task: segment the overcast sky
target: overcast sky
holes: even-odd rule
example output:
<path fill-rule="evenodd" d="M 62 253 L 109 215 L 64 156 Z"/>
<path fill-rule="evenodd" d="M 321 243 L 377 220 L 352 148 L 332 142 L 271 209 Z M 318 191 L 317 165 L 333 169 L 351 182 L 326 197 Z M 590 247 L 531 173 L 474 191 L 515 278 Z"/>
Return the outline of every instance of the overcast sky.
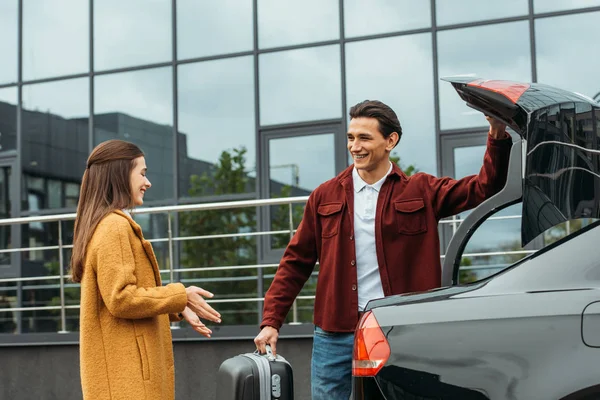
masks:
<path fill-rule="evenodd" d="M 347 107 L 365 99 L 381 99 L 397 112 L 405 133 L 397 150 L 404 164 L 414 164 L 423 171 L 436 173 L 435 151 L 432 34 L 422 34 L 348 43 L 346 47 Z M 215 163 L 221 151 L 242 145 L 248 148 L 248 169 L 255 168 L 254 60 L 246 56 L 180 66 L 178 88 L 179 130 L 187 134 L 189 156 Z M 260 55 L 259 62 L 260 123 L 264 125 L 347 117 L 347 110 L 341 110 L 340 47 L 333 45 Z M 104 0 L 95 2 L 94 67 L 97 71 L 172 60 L 170 0 Z M 88 2 L 77 0 L 24 0 L 23 73 L 25 80 L 87 72 L 89 68 Z M 526 21 L 438 32 L 439 77 L 470 73 L 485 78 L 531 81 L 532 73 L 528 25 Z M 593 96 L 600 91 L 599 53 L 595 50 L 600 13 L 538 19 L 535 24 L 538 81 Z M 195 1 L 177 0 L 178 52 L 181 59 L 252 50 L 252 0 Z M 172 125 L 172 69 L 168 67 L 96 77 L 95 112 L 122 112 L 161 124 Z M 266 48 L 339 38 L 338 0 L 315 0 L 285 3 L 279 0 L 259 0 L 259 46 Z M 344 5 L 345 33 L 348 37 L 381 33 L 393 30 L 428 28 L 431 24 L 430 3 L 407 0 L 347 0 Z M 52 112 L 65 117 L 86 117 L 88 105 L 89 82 L 86 78 L 23 87 L 24 107 Z M 475 0 L 437 0 L 437 24 L 442 25 L 522 15 L 527 12 L 527 0 L 508 0 L 491 4 Z M 301 165 L 301 184 L 309 190 L 332 175 L 328 167 L 329 139 L 280 142 L 279 146 L 295 146 L 294 162 Z M 0 84 L 16 80 L 16 0 L 0 1 Z M 439 81 L 441 126 L 445 130 L 487 125 L 481 114 L 466 107 L 448 83 Z M 600 0 L 536 0 L 535 9 L 541 12 L 600 5 Z M 15 89 L 0 89 L 0 99 L 15 102 Z M 283 179 L 292 175 L 284 171 L 272 172 Z"/>

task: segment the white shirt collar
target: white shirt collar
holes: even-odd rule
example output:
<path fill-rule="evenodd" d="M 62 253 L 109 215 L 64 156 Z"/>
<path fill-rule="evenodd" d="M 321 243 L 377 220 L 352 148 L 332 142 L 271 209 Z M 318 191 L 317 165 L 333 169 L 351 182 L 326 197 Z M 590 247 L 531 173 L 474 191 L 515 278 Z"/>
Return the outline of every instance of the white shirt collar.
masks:
<path fill-rule="evenodd" d="M 365 186 L 371 186 L 375 191 L 379 192 L 387 176 L 391 173 L 392 169 L 392 163 L 390 162 L 389 168 L 386 174 L 378 181 L 371 185 L 367 184 L 360 176 L 355 166 L 352 172 L 354 189 L 356 193 L 360 192 Z"/>

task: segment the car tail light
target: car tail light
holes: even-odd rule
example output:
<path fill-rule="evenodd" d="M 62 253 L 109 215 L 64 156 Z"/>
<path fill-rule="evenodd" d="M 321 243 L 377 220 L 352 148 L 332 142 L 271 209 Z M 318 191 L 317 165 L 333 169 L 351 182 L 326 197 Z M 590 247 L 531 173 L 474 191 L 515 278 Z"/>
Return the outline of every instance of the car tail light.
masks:
<path fill-rule="evenodd" d="M 375 376 L 385 364 L 389 358 L 391 352 L 389 344 L 372 311 L 368 311 L 363 316 L 356 331 L 355 336 L 353 355 L 353 376 Z"/>
<path fill-rule="evenodd" d="M 509 99 L 512 103 L 516 104 L 521 95 L 530 88 L 529 84 L 520 83 L 508 81 L 492 80 L 486 80 L 478 79 L 474 81 L 469 83 L 468 82 L 468 86 L 476 87 L 480 87 L 500 94 Z"/>

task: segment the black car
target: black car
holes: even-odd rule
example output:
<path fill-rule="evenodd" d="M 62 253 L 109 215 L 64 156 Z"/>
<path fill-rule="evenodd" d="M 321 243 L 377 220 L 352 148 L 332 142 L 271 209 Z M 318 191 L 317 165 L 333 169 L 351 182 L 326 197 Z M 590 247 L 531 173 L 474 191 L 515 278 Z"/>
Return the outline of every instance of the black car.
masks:
<path fill-rule="evenodd" d="M 583 96 L 543 85 L 455 78 L 449 80 L 469 106 L 503 121 L 519 135 L 513 145 L 507 183 L 505 189 L 472 211 L 460 226 L 450 242 L 444 259 L 442 288 L 426 292 L 401 295 L 371 301 L 356 330 L 353 365 L 353 398 L 361 400 L 382 399 L 425 400 L 544 399 L 584 400 L 600 399 L 600 224 L 597 220 L 600 216 L 600 105 Z M 521 241 L 524 246 L 549 229 L 566 221 L 587 218 L 595 222 L 524 258 L 498 273 L 474 283 L 458 284 L 458 271 L 465 245 L 476 230 L 490 215 L 519 201 L 522 205 Z"/>

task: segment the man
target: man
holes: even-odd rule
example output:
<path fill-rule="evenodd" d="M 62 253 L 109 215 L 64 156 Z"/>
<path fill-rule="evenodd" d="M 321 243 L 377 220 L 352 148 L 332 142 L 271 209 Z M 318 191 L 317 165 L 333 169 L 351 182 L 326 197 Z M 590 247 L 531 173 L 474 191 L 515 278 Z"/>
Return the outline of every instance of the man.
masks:
<path fill-rule="evenodd" d="M 347 147 L 355 163 L 334 178 L 324 183 L 314 190 L 307 201 L 302 221 L 286 249 L 274 279 L 266 294 L 261 331 L 254 341 L 258 350 L 264 353 L 266 344 L 270 344 L 275 353 L 278 332 L 294 300 L 313 270 L 318 258 L 320 265 L 314 309 L 315 327 L 311 371 L 312 399 L 348 399 L 351 393 L 351 374 L 354 331 L 368 300 L 407 292 L 427 290 L 441 286 L 440 248 L 437 226 L 439 220 L 474 207 L 500 190 L 505 185 L 510 150 L 512 142 L 503 123 L 486 116 L 490 126 L 483 166 L 479 174 L 456 180 L 446 177 L 441 179 L 421 172 L 408 178 L 398 166 L 390 162 L 390 154 L 401 138 L 402 130 L 397 116 L 391 108 L 379 101 L 364 101 L 351 108 Z"/>

